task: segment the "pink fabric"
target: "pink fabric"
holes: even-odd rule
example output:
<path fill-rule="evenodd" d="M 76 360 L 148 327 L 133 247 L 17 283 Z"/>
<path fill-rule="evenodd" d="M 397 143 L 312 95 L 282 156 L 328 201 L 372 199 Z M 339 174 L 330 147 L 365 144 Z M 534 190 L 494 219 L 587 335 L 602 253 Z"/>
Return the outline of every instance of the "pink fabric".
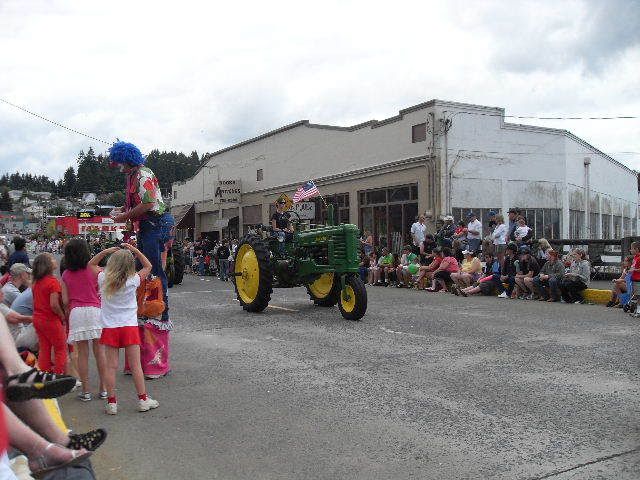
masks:
<path fill-rule="evenodd" d="M 447 271 L 452 273 L 460 271 L 459 270 L 459 265 L 457 259 L 454 257 L 450 256 L 448 257 L 444 257 L 441 263 L 445 262 L 449 263 L 445 269 Z"/>
<path fill-rule="evenodd" d="M 101 304 L 98 292 L 98 287 L 97 276 L 88 268 L 75 271 L 65 270 L 62 275 L 62 279 L 66 286 L 69 298 L 70 309 L 77 307 L 95 307 L 100 308 Z"/>
<path fill-rule="evenodd" d="M 170 351 L 169 338 L 170 331 L 159 329 L 151 323 L 147 323 L 139 327 L 141 343 L 140 347 L 141 353 L 141 361 L 143 373 L 147 376 L 164 376 L 170 371 L 169 354 Z M 131 371 L 127 362 L 125 362 L 124 372 Z"/>

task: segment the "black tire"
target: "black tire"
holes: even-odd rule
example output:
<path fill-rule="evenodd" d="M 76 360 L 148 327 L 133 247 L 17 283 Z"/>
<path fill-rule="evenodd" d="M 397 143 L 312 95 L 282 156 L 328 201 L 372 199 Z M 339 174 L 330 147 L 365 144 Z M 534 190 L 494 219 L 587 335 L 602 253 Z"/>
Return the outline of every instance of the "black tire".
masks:
<path fill-rule="evenodd" d="M 339 302 L 340 298 L 341 287 L 340 276 L 332 274 L 333 276 L 333 282 L 330 290 L 327 294 L 323 296 L 311 285 L 306 285 L 307 292 L 315 305 L 323 307 L 334 307 Z"/>
<path fill-rule="evenodd" d="M 244 310 L 252 312 L 261 312 L 268 306 L 273 290 L 273 274 L 270 259 L 270 252 L 266 242 L 259 237 L 253 236 L 246 236 L 239 241 L 234 260 L 234 273 L 241 273 L 241 276 L 232 276 L 237 298 Z M 254 253 L 257 264 L 257 271 L 248 268 L 247 262 L 252 260 L 250 249 Z M 245 261 L 245 254 L 248 257 Z M 253 282 L 257 280 L 257 285 Z"/>
<path fill-rule="evenodd" d="M 341 292 L 338 306 L 343 317 L 349 320 L 360 320 L 366 312 L 367 306 L 367 293 L 365 285 L 359 277 L 351 275 L 345 279 L 345 290 L 350 289 L 349 294 L 349 299 L 345 300 L 343 292 Z"/>
<path fill-rule="evenodd" d="M 185 268 L 185 258 L 183 248 L 181 243 L 174 243 L 171 249 L 171 253 L 173 258 L 173 265 L 174 273 L 173 284 L 181 284 L 183 280 Z"/>

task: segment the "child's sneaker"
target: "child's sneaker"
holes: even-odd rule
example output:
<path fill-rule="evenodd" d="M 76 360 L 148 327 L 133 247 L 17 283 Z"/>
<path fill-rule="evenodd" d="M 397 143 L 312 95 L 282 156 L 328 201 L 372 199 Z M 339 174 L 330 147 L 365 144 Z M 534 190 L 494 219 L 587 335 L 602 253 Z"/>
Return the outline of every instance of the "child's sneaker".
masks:
<path fill-rule="evenodd" d="M 145 412 L 151 409 L 153 409 L 158 408 L 159 404 L 159 402 L 155 400 L 150 397 L 148 397 L 144 400 L 139 400 L 138 407 L 138 411 L 141 412 Z"/>
<path fill-rule="evenodd" d="M 99 398 L 102 399 L 106 399 L 108 398 L 108 394 L 107 391 L 101 391 L 99 394 Z"/>
<path fill-rule="evenodd" d="M 80 392 L 77 397 L 80 401 L 84 402 L 88 402 L 92 400 L 92 394 L 89 392 Z"/>
<path fill-rule="evenodd" d="M 116 415 L 117 413 L 117 403 L 107 403 L 105 409 L 105 413 L 109 415 Z"/>

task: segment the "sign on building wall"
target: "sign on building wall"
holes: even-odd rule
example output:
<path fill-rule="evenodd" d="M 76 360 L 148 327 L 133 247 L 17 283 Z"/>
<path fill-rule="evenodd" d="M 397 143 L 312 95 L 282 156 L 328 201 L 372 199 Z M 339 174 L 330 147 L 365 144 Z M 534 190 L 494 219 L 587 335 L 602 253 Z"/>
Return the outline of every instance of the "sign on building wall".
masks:
<path fill-rule="evenodd" d="M 220 180 L 216 186 L 214 196 L 214 203 L 219 204 L 236 204 L 241 202 L 241 183 L 239 179 L 236 180 Z"/>
<path fill-rule="evenodd" d="M 299 202 L 293 204 L 291 211 L 298 214 L 302 220 L 314 220 L 316 212 L 316 202 Z"/>

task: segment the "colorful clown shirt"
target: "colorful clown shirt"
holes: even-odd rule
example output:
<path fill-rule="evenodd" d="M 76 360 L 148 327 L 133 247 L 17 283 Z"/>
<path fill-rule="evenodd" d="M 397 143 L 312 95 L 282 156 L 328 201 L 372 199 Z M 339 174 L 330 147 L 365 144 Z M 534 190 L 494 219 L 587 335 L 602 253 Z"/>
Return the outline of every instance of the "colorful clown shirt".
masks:
<path fill-rule="evenodd" d="M 149 213 L 157 215 L 163 214 L 166 209 L 165 203 L 163 201 L 158 180 L 153 171 L 144 166 L 132 171 L 128 178 L 127 187 L 127 211 L 142 203 L 152 203 L 154 204 Z"/>

